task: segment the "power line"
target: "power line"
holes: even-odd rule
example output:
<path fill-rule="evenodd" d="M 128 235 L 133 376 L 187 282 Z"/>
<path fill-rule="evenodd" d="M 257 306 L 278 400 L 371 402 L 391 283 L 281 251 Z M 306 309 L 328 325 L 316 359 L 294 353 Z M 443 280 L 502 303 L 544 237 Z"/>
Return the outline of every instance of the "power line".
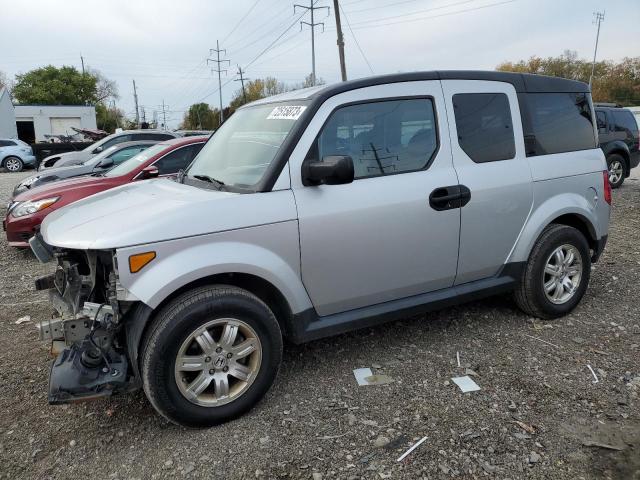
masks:
<path fill-rule="evenodd" d="M 260 1 L 261 0 L 256 0 L 245 14 L 241 18 L 227 35 L 227 36 L 223 38 L 222 43 L 224 44 L 229 37 L 234 33 L 239 26 L 247 17 L 250 14 Z"/>
<path fill-rule="evenodd" d="M 314 14 L 315 10 L 326 9 L 328 13 L 331 9 L 327 6 L 316 7 L 314 0 L 310 0 L 310 5 L 309 7 L 298 4 L 294 4 L 294 14 L 296 8 L 300 8 L 310 12 L 311 19 L 310 17 L 311 22 L 301 21 L 301 29 L 303 24 L 309 25 L 311 32 L 311 40 L 312 62 L 311 84 L 313 87 L 316 83 L 316 73 L 315 50 L 315 27 L 318 25 L 322 25 L 324 31 L 324 22 L 314 22 Z"/>
<path fill-rule="evenodd" d="M 210 49 L 210 56 L 214 51 L 216 54 L 216 59 L 207 58 L 207 62 L 211 61 L 216 63 L 216 68 L 211 71 L 213 72 L 217 72 L 218 76 L 219 85 L 218 89 L 219 93 L 220 111 L 220 126 L 224 121 L 224 117 L 222 99 L 222 92 L 221 73 L 227 71 L 220 68 L 221 64 L 226 62 L 230 64 L 230 61 L 226 59 L 220 59 L 220 53 L 223 52 L 226 56 L 226 50 L 219 48 L 219 43 L 217 40 L 216 45 L 217 45 L 216 49 Z"/>
<path fill-rule="evenodd" d="M 374 74 L 374 71 L 364 52 L 361 47 L 354 33 L 350 23 L 348 17 L 340 5 L 340 10 L 341 10 L 345 18 L 348 27 L 356 45 L 367 65 L 371 73 Z"/>

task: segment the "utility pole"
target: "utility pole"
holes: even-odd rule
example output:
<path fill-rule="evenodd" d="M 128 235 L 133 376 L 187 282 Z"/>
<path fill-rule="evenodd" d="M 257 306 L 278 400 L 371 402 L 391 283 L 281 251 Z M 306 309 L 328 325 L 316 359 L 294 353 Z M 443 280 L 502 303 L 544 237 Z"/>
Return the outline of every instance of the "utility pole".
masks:
<path fill-rule="evenodd" d="M 166 107 L 164 99 L 162 101 L 162 107 L 163 125 L 163 129 L 166 130 L 167 130 L 166 123 Z"/>
<path fill-rule="evenodd" d="M 84 60 L 82 54 L 80 55 L 81 61 L 82 73 L 83 77 L 85 73 Z"/>
<path fill-rule="evenodd" d="M 233 80 L 236 81 L 240 81 L 241 83 L 243 96 L 243 100 L 245 104 L 247 103 L 247 99 L 246 94 L 244 83 L 245 80 L 249 79 L 243 76 L 244 75 L 242 74 L 247 73 L 242 71 L 241 67 L 238 64 L 238 74 L 240 78 L 238 79 Z"/>
<path fill-rule="evenodd" d="M 138 99 L 135 80 L 133 80 L 134 101 L 135 105 L 135 109 L 136 127 L 138 130 L 140 127 L 140 121 L 138 103 Z"/>
<path fill-rule="evenodd" d="M 322 25 L 324 32 L 324 23 L 322 22 L 315 23 L 314 18 L 314 14 L 315 10 L 323 9 L 327 9 L 328 14 L 330 10 L 328 6 L 315 7 L 314 0 L 310 0 L 310 6 L 305 6 L 297 4 L 294 4 L 294 15 L 297 8 L 301 8 L 311 12 L 311 22 L 307 22 L 305 21 L 301 22 L 301 30 L 303 24 L 310 26 L 311 34 L 312 58 L 312 76 L 311 81 L 313 87 L 316 83 L 316 77 L 315 54 L 315 26 Z"/>
<path fill-rule="evenodd" d="M 336 22 L 337 36 L 337 42 L 339 53 L 340 64 L 342 81 L 346 81 L 347 79 L 345 59 L 344 48 L 344 40 L 343 33 L 341 27 L 339 0 L 333 0 L 334 8 L 334 13 Z"/>
<path fill-rule="evenodd" d="M 605 12 L 594 12 L 595 17 L 593 23 L 597 25 L 597 33 L 593 59 L 591 75 L 590 74 L 589 85 L 591 89 L 595 68 L 596 58 L 599 38 L 600 28 L 601 22 L 604 21 L 605 16 Z"/>
<path fill-rule="evenodd" d="M 224 118 L 222 101 L 222 97 L 221 72 L 227 72 L 226 70 L 222 70 L 220 67 L 222 63 L 226 62 L 230 65 L 230 61 L 225 59 L 221 60 L 220 57 L 220 53 L 223 52 L 226 56 L 226 49 L 219 49 L 219 40 L 216 43 L 216 49 L 210 49 L 210 55 L 213 55 L 214 51 L 216 54 L 216 59 L 207 58 L 207 63 L 212 62 L 216 62 L 216 68 L 212 69 L 212 73 L 217 71 L 218 75 L 219 85 L 218 92 L 219 90 L 220 114 L 220 125 L 222 125 Z"/>

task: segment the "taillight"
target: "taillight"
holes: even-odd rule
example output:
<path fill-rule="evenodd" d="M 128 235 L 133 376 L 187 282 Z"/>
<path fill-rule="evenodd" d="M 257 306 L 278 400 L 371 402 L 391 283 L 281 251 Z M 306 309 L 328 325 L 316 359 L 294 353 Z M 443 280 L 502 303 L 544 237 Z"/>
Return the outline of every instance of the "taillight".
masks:
<path fill-rule="evenodd" d="M 604 189 L 604 198 L 606 202 L 610 205 L 612 204 L 612 191 L 611 186 L 609 180 L 609 172 L 606 170 L 603 171 Z"/>

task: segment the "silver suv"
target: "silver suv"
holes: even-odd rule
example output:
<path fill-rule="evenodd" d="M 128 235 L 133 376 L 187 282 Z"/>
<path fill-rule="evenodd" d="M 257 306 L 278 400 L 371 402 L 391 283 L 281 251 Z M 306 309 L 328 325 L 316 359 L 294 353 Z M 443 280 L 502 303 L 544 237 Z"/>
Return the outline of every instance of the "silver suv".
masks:
<path fill-rule="evenodd" d="M 607 240 L 611 195 L 604 155 L 597 145 L 597 133 L 589 86 L 565 79 L 507 73 L 439 71 L 382 76 L 292 92 L 255 102 L 238 110 L 210 139 L 179 180 L 148 180 L 104 192 L 51 213 L 30 243 L 39 260 L 57 259 L 56 273 L 37 280 L 38 289 L 47 289 L 60 317 L 40 323 L 41 338 L 51 340 L 58 355 L 51 372 L 49 402 L 61 403 L 109 395 L 142 387 L 153 406 L 172 422 L 194 427 L 211 426 L 238 416 L 250 409 L 273 384 L 282 357 L 283 339 L 303 342 L 511 290 L 519 306 L 529 315 L 549 319 L 567 314 L 579 303 L 588 286 L 591 263 L 597 260 Z"/>

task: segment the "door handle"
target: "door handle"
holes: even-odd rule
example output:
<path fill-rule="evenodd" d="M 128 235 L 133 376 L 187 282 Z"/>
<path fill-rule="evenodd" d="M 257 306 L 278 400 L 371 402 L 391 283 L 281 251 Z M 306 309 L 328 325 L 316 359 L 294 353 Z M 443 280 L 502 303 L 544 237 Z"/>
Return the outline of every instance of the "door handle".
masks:
<path fill-rule="evenodd" d="M 461 208 L 469 202 L 471 198 L 471 192 L 465 185 L 455 185 L 454 186 L 440 187 L 433 190 L 429 197 L 430 206 L 435 210 L 440 211 L 457 208 Z"/>

